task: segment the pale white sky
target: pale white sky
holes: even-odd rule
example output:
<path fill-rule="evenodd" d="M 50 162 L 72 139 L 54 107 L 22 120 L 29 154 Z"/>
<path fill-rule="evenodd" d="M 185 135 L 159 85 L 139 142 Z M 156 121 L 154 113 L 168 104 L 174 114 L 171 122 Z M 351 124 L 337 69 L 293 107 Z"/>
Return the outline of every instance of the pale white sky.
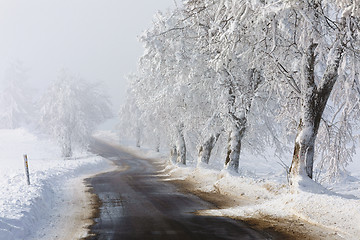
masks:
<path fill-rule="evenodd" d="M 114 110 L 118 110 L 123 101 L 126 88 L 126 81 L 123 77 L 136 69 L 137 60 L 141 55 L 143 50 L 141 44 L 137 41 L 137 37 L 142 31 L 151 26 L 153 15 L 159 10 L 164 10 L 174 6 L 174 0 L 44 0 L 0 0 L 0 78 L 2 78 L 4 70 L 15 60 L 23 61 L 25 67 L 29 69 L 29 80 L 36 88 L 43 89 L 56 78 L 60 70 L 64 68 L 91 81 L 103 81 L 113 102 Z"/>

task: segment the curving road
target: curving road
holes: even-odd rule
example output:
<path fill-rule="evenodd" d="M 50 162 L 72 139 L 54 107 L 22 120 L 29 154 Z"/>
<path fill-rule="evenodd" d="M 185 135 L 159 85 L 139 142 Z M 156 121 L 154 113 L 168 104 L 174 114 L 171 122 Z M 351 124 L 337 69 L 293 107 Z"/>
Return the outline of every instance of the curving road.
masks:
<path fill-rule="evenodd" d="M 115 147 L 96 140 L 92 146 L 92 151 L 114 162 L 119 168 L 115 171 L 102 174 L 86 180 L 101 200 L 99 216 L 94 219 L 95 223 L 90 230 L 92 236 L 85 238 L 89 240 L 105 240 L 152 239 L 156 240 L 169 239 L 174 240 L 199 239 L 272 239 L 268 234 L 258 232 L 250 228 L 241 222 L 226 218 L 201 216 L 194 214 L 195 210 L 214 208 L 212 204 L 204 201 L 194 195 L 180 193 L 175 185 L 162 180 L 156 173 L 156 167 L 146 160 L 135 157 Z"/>

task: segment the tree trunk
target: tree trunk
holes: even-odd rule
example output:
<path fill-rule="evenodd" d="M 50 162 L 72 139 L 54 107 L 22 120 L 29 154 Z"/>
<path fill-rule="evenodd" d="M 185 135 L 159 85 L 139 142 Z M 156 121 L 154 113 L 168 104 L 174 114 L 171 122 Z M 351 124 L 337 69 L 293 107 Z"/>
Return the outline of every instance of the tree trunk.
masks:
<path fill-rule="evenodd" d="M 239 162 L 241 147 L 241 142 L 243 137 L 245 133 L 247 121 L 247 114 L 250 110 L 255 94 L 263 79 L 259 71 L 255 69 L 249 69 L 248 74 L 249 82 L 251 86 L 246 87 L 240 96 L 235 92 L 237 81 L 226 68 L 224 68 L 222 72 L 224 76 L 224 78 L 229 80 L 227 106 L 228 104 L 228 112 L 230 119 L 231 117 L 232 124 L 231 128 L 229 132 L 228 149 L 226 158 L 225 163 L 225 168 L 233 171 L 238 172 L 239 166 Z M 236 102 L 242 102 L 242 106 L 240 108 Z"/>
<path fill-rule="evenodd" d="M 170 158 L 172 163 L 175 164 L 177 159 L 177 150 L 176 145 L 173 145 L 170 150 Z"/>
<path fill-rule="evenodd" d="M 241 142 L 245 132 L 246 126 L 246 119 L 242 117 L 242 121 L 240 121 L 235 124 L 233 124 L 232 128 L 229 134 L 228 145 L 228 149 L 226 158 L 225 163 L 225 168 L 233 171 L 238 172 L 239 167 L 239 163 L 241 148 Z"/>
<path fill-rule="evenodd" d="M 71 157 L 72 155 L 72 147 L 71 138 L 69 134 L 65 134 L 67 135 L 63 137 L 62 150 L 62 156 L 66 158 Z"/>
<path fill-rule="evenodd" d="M 156 152 L 160 152 L 160 138 L 158 135 L 156 138 L 155 148 Z"/>
<path fill-rule="evenodd" d="M 214 147 L 220 135 L 220 133 L 213 135 L 212 134 L 204 144 L 200 146 L 198 153 L 198 161 L 200 164 L 200 162 L 208 164 L 211 154 L 212 150 Z"/>
<path fill-rule="evenodd" d="M 160 152 L 160 144 L 158 142 L 155 147 L 156 152 Z"/>
<path fill-rule="evenodd" d="M 292 163 L 290 169 L 290 179 L 294 179 L 293 178 L 298 175 L 305 176 L 312 178 L 313 172 L 314 152 L 315 146 L 315 142 L 320 121 L 317 123 L 315 120 L 306 124 L 306 126 L 300 119 L 300 123 L 298 129 L 297 137 L 296 137 L 294 150 Z M 317 125 L 317 127 L 312 127 L 312 125 Z"/>
<path fill-rule="evenodd" d="M 178 127 L 178 133 L 177 150 L 177 158 L 176 162 L 179 163 L 186 165 L 186 148 L 184 135 L 183 131 L 184 127 L 182 124 Z"/>
<path fill-rule="evenodd" d="M 334 44 L 329 54 L 329 60 L 326 69 L 318 88 L 314 81 L 315 53 L 316 44 L 311 44 L 304 56 L 302 65 L 303 65 L 301 92 L 302 99 L 301 100 L 302 107 L 301 112 L 301 117 L 295 142 L 294 152 L 292 162 L 290 169 L 290 180 L 299 175 L 304 177 L 308 177 L 312 179 L 313 173 L 314 154 L 315 142 L 319 127 L 322 115 L 333 87 L 338 77 L 338 70 L 343 53 L 343 43 L 339 39 Z"/>
<path fill-rule="evenodd" d="M 141 147 L 141 143 L 140 145 L 141 141 L 141 132 L 140 128 L 137 128 L 136 131 L 136 147 L 140 148 Z"/>

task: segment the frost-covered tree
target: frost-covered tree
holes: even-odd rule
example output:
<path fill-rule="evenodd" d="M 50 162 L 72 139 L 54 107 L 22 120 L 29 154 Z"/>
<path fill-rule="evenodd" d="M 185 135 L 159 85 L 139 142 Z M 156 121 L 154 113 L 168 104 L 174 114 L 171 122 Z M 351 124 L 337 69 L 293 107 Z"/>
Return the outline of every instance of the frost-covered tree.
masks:
<path fill-rule="evenodd" d="M 227 151 L 224 162 L 226 167 L 234 171 L 238 171 L 241 145 L 248 124 L 247 120 L 251 107 L 259 92 L 260 86 L 264 86 L 264 79 L 254 65 L 257 61 L 252 53 L 254 48 L 249 44 L 249 38 L 245 34 L 246 26 L 250 21 L 243 24 L 240 20 L 249 14 L 243 11 L 242 15 L 232 16 L 236 13 L 237 7 L 229 11 L 225 2 L 207 1 L 186 1 L 183 9 L 177 9 L 167 14 L 159 14 L 154 22 L 154 26 L 146 32 L 141 39 L 146 49 L 144 54 L 140 61 L 139 70 L 132 82 L 131 88 L 144 119 L 149 128 L 148 116 L 155 116 L 158 120 L 153 122 L 159 124 L 150 127 L 156 129 L 161 127 L 169 138 L 171 151 L 180 162 L 185 162 L 187 146 L 198 145 L 197 153 L 199 162 L 208 163 L 213 149 L 221 134 L 226 132 L 228 136 Z M 234 26 L 239 22 L 239 33 L 235 34 Z"/>
<path fill-rule="evenodd" d="M 120 132 L 119 133 L 121 138 L 130 138 L 135 137 L 136 147 L 140 147 L 143 141 L 142 138 L 143 136 L 144 126 L 141 119 L 141 113 L 139 108 L 134 98 L 134 94 L 132 92 L 133 88 L 130 87 L 127 93 L 128 98 L 127 98 L 126 102 L 122 107 L 119 113 L 120 121 L 118 127 Z M 132 75 L 128 78 L 132 79 L 137 76 Z"/>
<path fill-rule="evenodd" d="M 153 136 L 155 132 L 155 141 L 159 141 L 160 136 L 166 136 L 175 162 L 186 163 L 186 156 L 185 135 L 188 125 L 184 117 L 187 110 L 185 99 L 187 94 L 183 91 L 184 87 L 183 81 L 189 70 L 182 67 L 174 68 L 180 62 L 185 59 L 181 50 L 184 50 L 178 46 L 184 43 L 180 42 L 185 38 L 182 32 L 168 31 L 169 27 L 173 28 L 182 14 L 177 12 L 170 17 L 158 13 L 157 20 L 154 24 L 153 28 L 145 32 L 141 38 L 146 50 L 140 61 L 138 74 L 132 77 L 131 84 L 132 92 L 142 113 L 141 120 L 146 121 L 145 125 L 148 133 Z M 174 33 L 178 38 L 179 42 L 167 36 Z"/>
<path fill-rule="evenodd" d="M 41 117 L 40 121 L 42 128 L 52 136 L 58 142 L 62 149 L 62 155 L 65 157 L 70 157 L 74 146 L 86 147 L 89 142 L 92 133 L 96 126 L 108 118 L 112 117 L 108 97 L 99 89 L 99 85 L 86 82 L 80 78 L 69 74 L 64 71 L 54 83 L 49 88 L 41 101 Z"/>
<path fill-rule="evenodd" d="M 253 63 L 257 61 L 254 51 L 253 46 L 249 44 L 249 22 L 252 18 L 250 16 L 251 10 L 251 6 L 245 2 L 239 1 L 223 1 L 218 4 L 212 24 L 209 30 L 210 34 L 210 43 L 212 47 L 217 53 L 212 61 L 214 67 L 219 75 L 222 87 L 226 97 L 225 102 L 226 107 L 223 111 L 223 115 L 227 126 L 227 132 L 229 136 L 225 166 L 235 171 L 238 171 L 241 148 L 242 142 L 245 135 L 248 124 L 248 114 L 250 113 L 252 104 L 259 88 L 263 84 L 264 79 L 261 75 L 261 71 Z"/>
<path fill-rule="evenodd" d="M 202 41 L 199 50 L 208 60 L 208 65 L 213 71 L 214 75 L 212 80 L 205 83 L 216 87 L 216 91 L 211 91 L 211 98 L 218 102 L 218 115 L 223 123 L 222 127 L 228 135 L 227 151 L 225 159 L 225 167 L 234 171 L 238 171 L 241 148 L 244 139 L 254 135 L 249 132 L 257 128 L 262 129 L 262 135 L 269 135 L 269 128 L 259 123 L 264 121 L 255 120 L 263 118 L 263 109 L 252 107 L 256 102 L 260 102 L 264 105 L 269 97 L 266 90 L 267 84 L 262 72 L 263 64 L 263 53 L 256 52 L 256 42 L 260 41 L 262 37 L 253 31 L 253 23 L 257 18 L 255 11 L 257 5 L 251 5 L 251 3 L 246 1 L 187 1 L 184 5 L 189 18 L 192 18 L 193 22 L 191 26 L 195 26 L 198 33 L 198 42 Z M 203 146 L 213 146 L 214 139 L 217 139 L 218 134 L 210 136 Z M 258 145 L 263 145 L 262 140 L 265 138 L 257 137 L 251 140 Z M 247 121 L 251 115 L 253 122 Z M 258 125 L 250 127 L 252 125 Z"/>
<path fill-rule="evenodd" d="M 282 1 L 269 1 L 257 10 L 262 11 L 265 18 L 263 22 L 259 21 L 264 38 L 260 45 L 267 56 L 268 63 L 265 67 L 266 74 L 275 78 L 274 83 L 278 86 L 285 102 L 284 106 L 297 123 L 297 130 L 294 151 L 290 173 L 294 182 L 297 176 L 312 178 L 313 174 L 314 159 L 316 138 L 319 132 L 321 121 L 328 106 L 336 104 L 329 102 L 329 98 L 342 72 L 353 72 L 349 67 L 342 63 L 345 59 L 357 62 L 357 57 L 347 58 L 358 51 L 358 39 L 359 29 L 358 8 L 354 0 L 346 3 L 342 1 L 300 1 L 296 2 Z"/>
<path fill-rule="evenodd" d="M 163 131 L 167 137 L 170 146 L 172 150 L 172 155 L 175 162 L 186 163 L 186 149 L 184 135 L 184 123 L 182 118 L 185 108 L 183 91 L 179 91 L 179 84 L 177 83 L 181 78 L 181 68 L 177 69 L 172 67 L 177 65 L 177 60 L 169 41 L 165 39 L 162 45 L 158 44 L 158 46 L 154 45 L 158 41 L 165 38 L 167 36 L 154 36 L 157 32 L 153 32 L 148 36 L 144 36 L 142 40 L 148 47 L 149 51 L 142 58 L 140 64 L 140 73 L 142 81 L 138 82 L 137 87 L 144 95 L 140 93 L 137 99 L 139 104 L 143 110 L 143 120 L 155 117 L 159 120 L 154 122 L 160 126 L 149 126 L 150 122 L 146 126 L 156 129 L 163 128 L 159 131 Z M 154 31 L 161 31 L 166 23 L 160 20 Z"/>
<path fill-rule="evenodd" d="M 34 110 L 31 92 L 31 90 L 28 86 L 27 81 L 28 79 L 27 72 L 22 62 L 16 60 L 5 72 L 4 79 L 2 85 L 2 91 L 0 99 L 0 127 L 5 128 L 15 128 L 27 126 L 30 122 L 33 115 L 33 110 Z"/>
<path fill-rule="evenodd" d="M 193 19 L 188 17 L 188 13 L 178 9 L 169 14 L 158 14 L 153 27 L 144 33 L 141 40 L 144 44 L 146 50 L 140 61 L 137 77 L 132 80 L 132 90 L 138 105 L 142 110 L 142 118 L 146 123 L 148 129 L 154 129 L 157 135 L 167 136 L 174 162 L 186 163 L 187 152 L 193 153 L 193 146 L 199 145 L 199 161 L 209 162 L 206 156 L 209 156 L 209 144 L 202 145 L 209 136 L 221 134 L 214 127 L 214 116 L 218 116 L 218 100 L 214 100 L 222 94 L 214 85 L 218 78 L 209 65 L 209 52 L 204 44 L 204 39 L 200 39 L 203 35 L 199 35 L 197 27 L 193 27 Z M 199 52 L 193 51 L 198 48 Z"/>

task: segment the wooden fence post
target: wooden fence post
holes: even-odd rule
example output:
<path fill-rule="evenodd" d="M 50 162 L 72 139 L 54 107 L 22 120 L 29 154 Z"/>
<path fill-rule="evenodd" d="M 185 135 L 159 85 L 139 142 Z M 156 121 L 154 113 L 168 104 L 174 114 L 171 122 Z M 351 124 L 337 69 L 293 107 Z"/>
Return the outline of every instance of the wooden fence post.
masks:
<path fill-rule="evenodd" d="M 27 179 L 27 184 L 30 185 L 29 169 L 28 165 L 28 161 L 27 154 L 24 154 L 24 159 L 25 171 Z"/>

